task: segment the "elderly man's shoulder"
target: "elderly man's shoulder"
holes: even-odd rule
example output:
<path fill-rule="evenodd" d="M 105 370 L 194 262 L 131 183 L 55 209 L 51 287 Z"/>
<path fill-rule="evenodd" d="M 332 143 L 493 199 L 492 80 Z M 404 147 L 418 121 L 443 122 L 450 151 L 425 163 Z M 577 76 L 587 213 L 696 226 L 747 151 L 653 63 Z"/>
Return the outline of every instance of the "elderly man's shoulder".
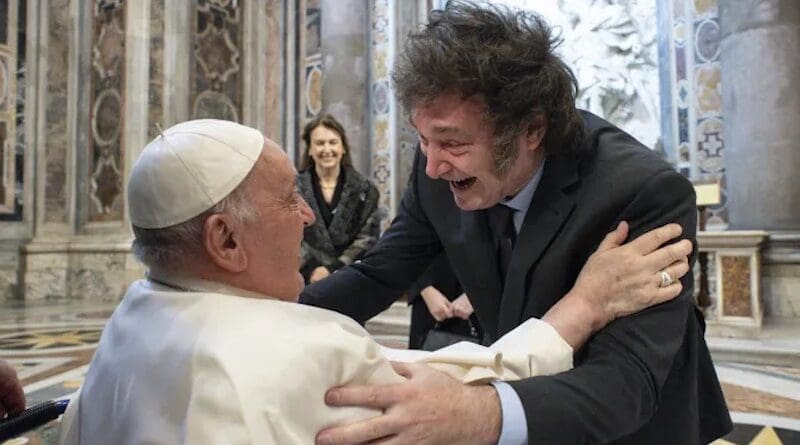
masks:
<path fill-rule="evenodd" d="M 213 304 L 213 312 L 208 315 L 216 321 L 207 323 L 207 342 L 244 345 L 259 352 L 278 355 L 286 358 L 313 353 L 320 358 L 342 353 L 342 349 L 363 348 L 373 341 L 367 332 L 353 319 L 332 311 L 296 303 L 269 299 L 235 298 L 223 298 Z M 229 347 L 213 347 L 213 351 L 230 351 Z"/>
<path fill-rule="evenodd" d="M 350 381 L 366 382 L 384 360 L 380 347 L 361 326 L 352 319 L 333 312 L 295 303 L 272 300 L 243 301 L 237 298 L 215 307 L 214 313 L 208 321 L 194 352 L 195 362 L 215 363 L 214 368 L 222 372 L 242 387 L 269 387 L 280 382 L 299 382 L 323 392 L 329 386 Z"/>

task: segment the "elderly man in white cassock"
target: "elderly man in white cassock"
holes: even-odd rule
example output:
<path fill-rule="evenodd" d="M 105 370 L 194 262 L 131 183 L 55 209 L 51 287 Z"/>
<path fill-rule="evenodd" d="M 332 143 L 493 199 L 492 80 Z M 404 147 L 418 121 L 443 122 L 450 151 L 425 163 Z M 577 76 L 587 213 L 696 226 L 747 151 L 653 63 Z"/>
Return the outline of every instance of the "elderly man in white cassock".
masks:
<path fill-rule="evenodd" d="M 410 356 L 380 347 L 357 322 L 331 311 L 295 304 L 303 284 L 297 263 L 304 226 L 313 222 L 313 214 L 295 189 L 295 170 L 282 150 L 256 130 L 228 121 L 198 120 L 178 124 L 165 131 L 144 149 L 132 170 L 128 186 L 129 211 L 135 237 L 133 252 L 149 269 L 147 279 L 133 282 L 106 326 L 80 392 L 75 395 L 61 424 L 61 444 L 311 444 L 321 428 L 377 415 L 376 411 L 353 407 L 337 408 L 325 406 L 324 393 L 333 386 L 401 382 L 405 364 L 391 363 L 388 358 L 423 362 L 476 388 L 487 388 L 486 382 L 564 371 L 572 366 L 572 351 L 609 320 L 670 298 L 664 294 L 645 296 L 641 272 L 632 256 L 656 250 L 669 228 L 660 229 L 661 241 L 643 237 L 623 246 L 624 228 L 610 234 L 584 268 L 576 286 L 614 289 L 595 300 L 562 299 L 542 320 L 531 320 L 489 347 L 461 343 L 431 354 Z"/>

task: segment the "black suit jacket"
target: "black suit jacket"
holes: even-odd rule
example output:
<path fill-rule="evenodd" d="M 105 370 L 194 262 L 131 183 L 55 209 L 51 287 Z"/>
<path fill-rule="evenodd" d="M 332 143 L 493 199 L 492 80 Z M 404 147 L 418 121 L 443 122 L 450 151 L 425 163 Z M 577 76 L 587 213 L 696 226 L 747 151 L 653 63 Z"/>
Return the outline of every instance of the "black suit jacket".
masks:
<path fill-rule="evenodd" d="M 630 239 L 671 221 L 683 225 L 683 237 L 695 242 L 696 222 L 695 196 L 690 183 L 662 160 L 623 131 L 586 112 L 583 140 L 565 153 L 548 156 L 542 178 L 517 238 L 503 295 L 485 211 L 464 212 L 456 207 L 447 182 L 429 179 L 424 173 L 425 159 L 420 154 L 399 213 L 389 230 L 361 262 L 306 290 L 300 300 L 336 310 L 363 321 L 382 311 L 415 279 L 443 247 L 486 332 L 487 344 L 531 317 L 540 317 L 570 289 L 587 258 L 621 219 L 630 222 Z M 731 422 L 703 335 L 702 319 L 692 304 L 693 276 L 688 273 L 682 280 L 684 290 L 678 299 L 612 322 L 576 353 L 574 369 L 555 376 L 542 376 L 511 382 L 525 409 L 530 443 L 560 444 L 581 443 L 689 444 L 707 443 L 731 430 Z"/>

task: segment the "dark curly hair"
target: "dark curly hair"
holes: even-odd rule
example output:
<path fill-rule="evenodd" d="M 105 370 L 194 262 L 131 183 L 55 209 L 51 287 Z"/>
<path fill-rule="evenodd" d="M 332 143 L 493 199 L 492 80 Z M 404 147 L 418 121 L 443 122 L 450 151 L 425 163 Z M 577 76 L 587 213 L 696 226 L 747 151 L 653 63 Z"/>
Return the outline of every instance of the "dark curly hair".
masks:
<path fill-rule="evenodd" d="M 433 10 L 424 29 L 409 35 L 392 75 L 394 89 L 404 108 L 409 110 L 446 93 L 454 93 L 465 99 L 477 95 L 484 100 L 487 117 L 494 127 L 494 155 L 497 173 L 503 175 L 517 157 L 516 139 L 537 119 L 543 118 L 547 126 L 544 142 L 545 152 L 552 153 L 569 148 L 581 134 L 582 121 L 575 105 L 578 86 L 574 73 L 553 51 L 562 41 L 541 17 L 533 12 L 512 10 L 506 7 L 469 1 L 449 1 L 444 10 Z"/>
<path fill-rule="evenodd" d="M 311 141 L 311 134 L 313 130 L 320 126 L 327 128 L 332 131 L 336 132 L 340 137 L 344 150 L 342 161 L 342 166 L 352 166 L 352 162 L 350 154 L 350 148 L 344 127 L 331 115 L 327 113 L 321 113 L 305 125 L 301 137 L 305 145 L 305 149 L 301 158 L 300 169 L 305 170 L 313 166 L 314 162 L 310 155 Z"/>

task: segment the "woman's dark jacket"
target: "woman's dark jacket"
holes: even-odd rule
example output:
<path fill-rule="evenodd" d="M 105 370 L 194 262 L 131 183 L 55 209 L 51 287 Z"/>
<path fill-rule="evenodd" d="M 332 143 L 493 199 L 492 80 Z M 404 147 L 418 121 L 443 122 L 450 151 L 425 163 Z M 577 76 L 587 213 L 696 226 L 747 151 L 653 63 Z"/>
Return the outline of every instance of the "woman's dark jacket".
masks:
<path fill-rule="evenodd" d="M 366 251 L 376 243 L 380 229 L 380 212 L 378 208 L 379 191 L 371 182 L 351 167 L 343 166 L 333 203 L 334 207 L 326 211 L 327 204 L 321 196 L 312 167 L 298 174 L 297 181 L 299 191 L 314 212 L 316 219 L 314 224 L 305 228 L 304 237 L 301 248 L 301 272 L 307 282 L 314 269 L 319 266 L 324 266 L 332 272 L 361 258 Z"/>

